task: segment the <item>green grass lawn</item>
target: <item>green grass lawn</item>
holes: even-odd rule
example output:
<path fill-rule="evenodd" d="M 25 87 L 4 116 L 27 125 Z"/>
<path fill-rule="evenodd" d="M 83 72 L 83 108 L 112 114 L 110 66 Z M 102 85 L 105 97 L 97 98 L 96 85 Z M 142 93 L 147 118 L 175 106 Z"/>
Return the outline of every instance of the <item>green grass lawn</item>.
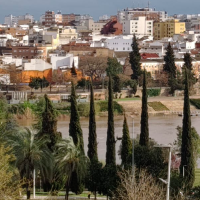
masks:
<path fill-rule="evenodd" d="M 195 172 L 195 178 L 194 187 L 197 186 L 199 186 L 200 184 L 200 169 L 196 169 Z"/>
<path fill-rule="evenodd" d="M 70 192 L 69 195 L 69 196 L 76 197 L 88 197 L 88 193 L 90 192 L 84 191 L 82 194 L 78 195 L 75 194 Z M 36 192 L 36 196 L 50 196 L 48 192 Z M 58 196 L 65 196 L 65 192 L 64 191 L 60 191 L 58 194 Z M 105 196 L 97 194 L 97 197 L 103 197 L 103 198 L 107 196 Z M 92 195 L 91 193 L 91 197 L 94 197 L 93 193 Z"/>
<path fill-rule="evenodd" d="M 162 111 L 169 110 L 165 105 L 160 102 L 148 102 L 148 105 L 154 109 L 156 111 Z"/>
<path fill-rule="evenodd" d="M 124 98 L 118 99 L 114 99 L 114 101 L 129 101 L 136 100 L 140 100 L 142 98 L 134 97 L 132 98 Z"/>

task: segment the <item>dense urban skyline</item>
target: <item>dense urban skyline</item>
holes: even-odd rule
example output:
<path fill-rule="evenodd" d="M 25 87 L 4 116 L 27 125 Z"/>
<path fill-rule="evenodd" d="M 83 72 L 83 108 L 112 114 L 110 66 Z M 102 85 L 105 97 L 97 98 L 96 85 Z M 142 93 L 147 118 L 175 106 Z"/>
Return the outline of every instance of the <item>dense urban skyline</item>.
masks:
<path fill-rule="evenodd" d="M 47 10 L 55 10 L 53 11 L 61 10 L 62 14 L 63 13 L 90 14 L 96 21 L 100 15 L 101 16 L 105 14 L 109 15 L 113 15 L 117 13 L 117 10 L 121 10 L 128 7 L 146 7 L 148 4 L 148 0 L 136 1 L 127 0 L 126 2 L 118 0 L 112 1 L 103 0 L 99 1 L 95 0 L 74 0 L 69 2 L 62 0 L 53 1 L 51 0 L 42 0 L 44 1 L 37 0 L 33 1 L 21 0 L 12 0 L 8 1 L 0 0 L 1 6 L 0 18 L 0 22 L 3 23 L 5 16 L 10 14 L 17 15 L 22 15 L 26 13 L 30 13 L 34 16 L 36 20 L 39 19 L 40 15 L 44 13 Z M 157 10 L 163 10 L 167 11 L 170 15 L 175 14 L 195 14 L 199 13 L 200 1 L 196 0 L 186 1 L 177 0 L 177 1 L 170 0 L 166 1 L 162 0 L 150 0 L 149 3 L 151 8 L 155 8 Z"/>

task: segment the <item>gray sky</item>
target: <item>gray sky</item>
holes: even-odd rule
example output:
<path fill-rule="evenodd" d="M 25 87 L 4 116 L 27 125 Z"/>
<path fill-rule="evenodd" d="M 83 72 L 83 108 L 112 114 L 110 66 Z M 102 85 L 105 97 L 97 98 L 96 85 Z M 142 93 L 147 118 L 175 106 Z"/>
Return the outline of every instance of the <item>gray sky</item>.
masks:
<path fill-rule="evenodd" d="M 35 19 L 39 19 L 40 15 L 44 13 L 47 10 L 53 10 L 55 11 L 60 10 L 64 13 L 87 14 L 89 14 L 95 18 L 93 19 L 98 19 L 98 17 L 104 15 L 104 14 L 113 15 L 117 13 L 117 10 L 121 10 L 125 8 L 134 6 L 135 7 L 143 7 L 147 6 L 148 0 L 88 0 L 31 0 L 0 0 L 0 23 L 4 22 L 4 17 L 9 14 L 18 15 L 24 15 L 25 13 L 29 13 L 33 15 Z M 150 0 L 150 7 L 159 10 L 164 10 L 171 14 L 195 14 L 200 13 L 200 0 Z"/>

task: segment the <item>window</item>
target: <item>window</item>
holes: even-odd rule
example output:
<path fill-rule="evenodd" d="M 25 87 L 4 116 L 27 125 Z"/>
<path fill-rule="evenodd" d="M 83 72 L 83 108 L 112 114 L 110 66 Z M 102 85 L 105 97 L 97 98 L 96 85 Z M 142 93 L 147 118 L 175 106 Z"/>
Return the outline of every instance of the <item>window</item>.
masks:
<path fill-rule="evenodd" d="M 125 50 L 125 48 L 122 49 Z"/>

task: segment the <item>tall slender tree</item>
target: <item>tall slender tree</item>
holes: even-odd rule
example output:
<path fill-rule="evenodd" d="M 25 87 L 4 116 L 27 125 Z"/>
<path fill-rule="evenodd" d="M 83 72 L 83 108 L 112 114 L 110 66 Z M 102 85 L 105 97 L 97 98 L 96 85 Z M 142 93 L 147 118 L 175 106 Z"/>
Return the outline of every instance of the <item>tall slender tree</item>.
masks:
<path fill-rule="evenodd" d="M 96 199 L 96 195 L 100 184 L 99 177 L 101 173 L 102 168 L 102 164 L 98 161 L 97 144 L 96 124 L 95 115 L 94 93 L 93 88 L 92 81 L 91 83 L 90 86 L 90 105 L 89 124 L 89 128 L 88 147 L 88 156 L 90 159 L 90 163 L 88 169 L 88 175 L 86 179 L 86 185 L 88 189 L 89 190 L 94 193 L 95 198 L 93 199 Z"/>
<path fill-rule="evenodd" d="M 165 71 L 171 76 L 169 77 L 176 78 L 176 72 L 175 59 L 174 52 L 172 48 L 170 43 L 169 43 L 166 50 L 166 53 L 164 57 L 165 65 L 164 63 L 163 70 Z"/>
<path fill-rule="evenodd" d="M 114 124 L 114 117 L 113 100 L 113 95 L 112 84 L 112 80 L 111 76 L 109 76 L 109 80 L 108 91 L 109 95 L 108 96 L 108 122 L 107 137 L 106 148 L 107 146 L 106 157 L 106 165 L 113 164 L 115 165 L 116 163 L 115 146 L 115 141 Z"/>
<path fill-rule="evenodd" d="M 79 115 L 77 107 L 76 95 L 75 88 L 73 81 L 72 80 L 71 95 L 71 111 L 69 129 L 69 134 L 73 139 L 74 144 L 75 144 L 80 151 L 82 155 L 85 155 L 84 148 L 83 136 L 81 127 L 80 122 Z M 77 171 L 73 171 L 71 177 L 71 181 L 70 183 L 71 189 L 74 193 L 79 194 L 83 192 L 84 186 L 84 179 L 82 176 L 81 180 L 78 176 L 78 175 Z"/>
<path fill-rule="evenodd" d="M 197 78 L 196 80 L 193 70 L 192 59 L 190 55 L 190 53 L 186 53 L 185 55 L 184 53 L 184 67 L 188 68 L 187 69 L 188 79 L 189 88 L 190 88 L 197 82 Z"/>
<path fill-rule="evenodd" d="M 123 132 L 122 139 L 121 155 L 122 165 L 125 169 L 127 169 L 131 166 L 131 162 L 132 146 L 131 139 L 129 134 L 129 130 L 126 117 L 124 114 Z"/>
<path fill-rule="evenodd" d="M 53 106 L 52 103 L 46 94 L 44 95 L 45 103 L 45 108 L 43 112 L 42 113 L 41 119 L 42 123 L 41 131 L 39 133 L 39 137 L 43 136 L 45 135 L 49 137 L 50 141 L 50 143 L 48 143 L 48 145 L 49 148 L 53 153 L 55 145 L 58 139 L 62 137 L 61 136 L 57 131 L 57 115 L 56 111 Z"/>
<path fill-rule="evenodd" d="M 73 138 L 74 144 L 79 146 L 81 152 L 84 154 L 84 146 L 82 130 L 81 128 L 79 115 L 77 107 L 76 95 L 74 83 L 72 81 L 71 92 L 71 113 L 70 118 L 69 131 L 69 135 Z"/>
<path fill-rule="evenodd" d="M 88 146 L 88 156 L 90 159 L 91 161 L 93 158 L 97 158 L 98 160 L 97 149 L 97 139 L 96 128 L 95 111 L 94 98 L 94 94 L 92 82 L 91 81 L 90 90 L 90 105 L 89 122 L 89 129 Z"/>
<path fill-rule="evenodd" d="M 177 86 L 177 80 L 176 78 L 177 74 L 177 70 L 175 64 L 175 59 L 174 52 L 172 48 L 170 42 L 167 47 L 165 56 L 164 57 L 165 64 L 163 66 L 163 70 L 168 73 L 168 85 L 170 86 L 171 90 L 171 94 L 174 94 L 175 91 Z"/>
<path fill-rule="evenodd" d="M 142 104 L 141 121 L 141 128 L 140 139 L 139 144 L 143 146 L 148 146 L 149 142 L 149 133 L 148 116 L 148 112 L 147 95 L 147 91 L 146 74 L 146 70 L 144 70 L 143 75 L 143 82 L 142 99 Z"/>
<path fill-rule="evenodd" d="M 180 171 L 184 181 L 185 187 L 188 190 L 190 190 L 193 186 L 194 181 L 195 177 L 195 165 L 193 151 L 193 147 L 191 129 L 191 123 L 190 108 L 189 89 L 188 78 L 187 69 L 185 69 L 185 81 L 184 100 L 184 106 L 183 110 L 184 114 L 183 119 L 182 140 L 181 153 L 181 160 Z M 183 168 L 184 170 L 184 178 L 183 175 Z"/>
<path fill-rule="evenodd" d="M 140 59 L 141 61 L 141 56 L 139 52 L 139 49 L 137 41 L 135 34 L 133 36 L 133 40 L 131 45 L 132 49 L 132 50 L 129 55 L 130 59 L 129 62 L 130 62 L 133 73 L 132 75 L 132 79 L 136 79 L 138 82 L 138 79 L 141 74 L 142 73 Z"/>

